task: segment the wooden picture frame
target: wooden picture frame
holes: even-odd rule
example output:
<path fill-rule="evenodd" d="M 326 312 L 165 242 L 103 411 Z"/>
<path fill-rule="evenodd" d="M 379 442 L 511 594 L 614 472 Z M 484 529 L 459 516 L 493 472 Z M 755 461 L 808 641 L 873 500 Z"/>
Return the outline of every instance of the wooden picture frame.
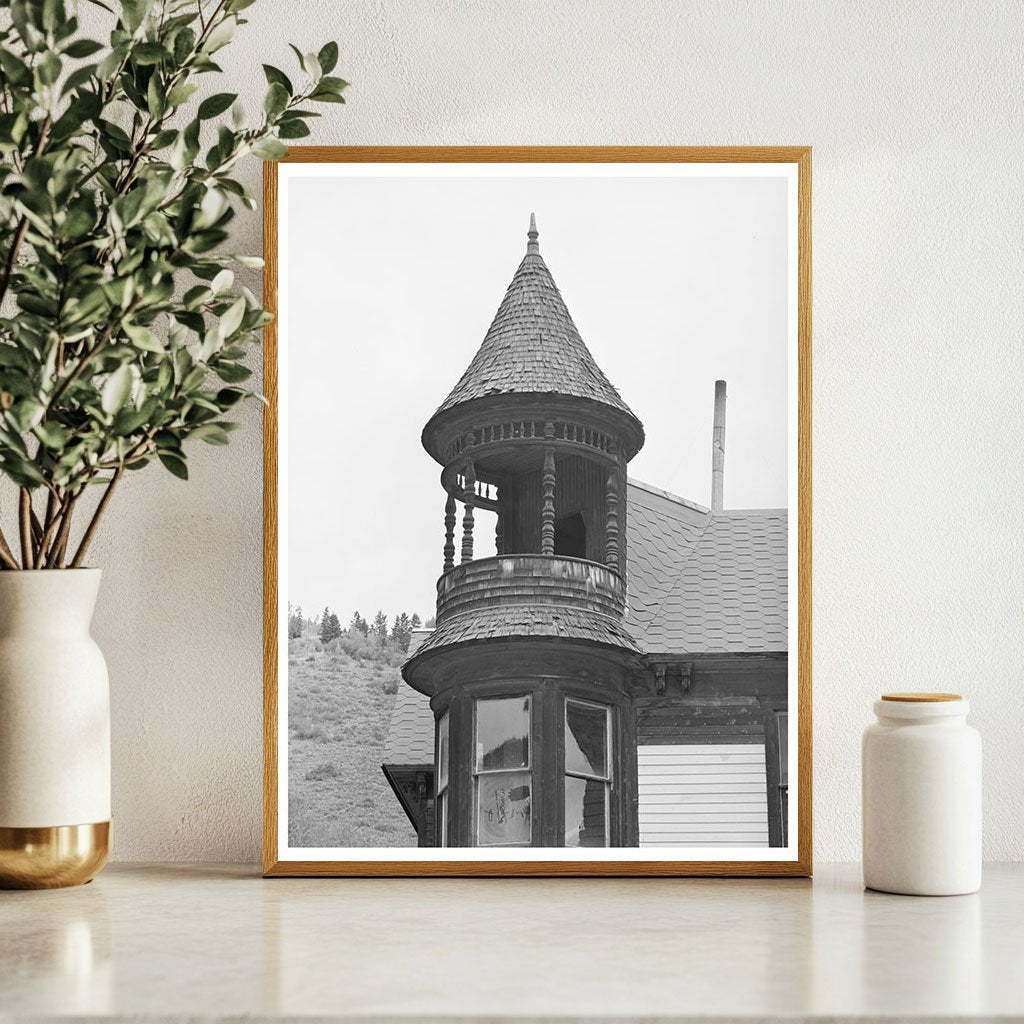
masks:
<path fill-rule="evenodd" d="M 809 147 L 293 147 L 281 164 L 581 164 L 699 164 L 713 174 L 715 165 L 738 164 L 793 165 L 796 177 L 796 304 L 797 404 L 796 408 L 797 550 L 796 727 L 789 735 L 797 743 L 796 840 L 789 859 L 690 860 L 686 859 L 486 859 L 376 859 L 371 848 L 362 859 L 283 859 L 279 842 L 279 645 L 280 621 L 278 565 L 278 394 L 279 164 L 267 162 L 264 173 L 264 306 L 276 315 L 264 333 L 264 391 L 267 401 L 264 417 L 264 670 L 263 872 L 266 877 L 358 876 L 810 876 L 812 868 L 811 589 L 811 151 Z M 779 708 L 768 701 L 760 705 L 766 723 L 777 720 Z M 767 757 L 779 757 L 779 739 L 766 734 Z M 652 671 L 664 687 L 665 668 L 652 663 Z M 779 834 L 778 824 L 772 826 L 773 838 Z"/>

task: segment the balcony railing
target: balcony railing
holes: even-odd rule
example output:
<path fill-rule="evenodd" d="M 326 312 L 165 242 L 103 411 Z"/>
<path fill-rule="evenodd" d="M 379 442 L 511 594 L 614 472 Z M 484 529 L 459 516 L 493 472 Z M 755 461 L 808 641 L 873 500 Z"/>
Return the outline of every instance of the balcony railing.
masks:
<path fill-rule="evenodd" d="M 619 575 L 605 565 L 576 558 L 535 554 L 513 554 L 466 562 L 445 573 L 438 581 L 437 620 L 439 625 L 449 617 L 458 613 L 476 609 L 518 605 L 553 605 L 590 611 L 621 618 L 625 610 L 625 587 Z"/>

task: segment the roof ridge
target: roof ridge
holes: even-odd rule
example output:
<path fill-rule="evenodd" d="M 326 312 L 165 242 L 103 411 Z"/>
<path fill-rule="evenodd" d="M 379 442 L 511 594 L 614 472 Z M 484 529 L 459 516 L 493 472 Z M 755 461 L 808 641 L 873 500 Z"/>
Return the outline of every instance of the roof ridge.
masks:
<path fill-rule="evenodd" d="M 704 513 L 711 513 L 710 509 L 692 500 L 646 483 L 633 477 L 626 477 L 628 485 L 683 505 L 692 510 Z"/>
<path fill-rule="evenodd" d="M 772 514 L 773 515 L 788 515 L 788 507 L 766 507 L 764 508 L 752 507 L 750 508 L 741 508 L 720 510 L 712 513 L 713 517 L 732 517 L 736 518 L 753 517 Z"/>

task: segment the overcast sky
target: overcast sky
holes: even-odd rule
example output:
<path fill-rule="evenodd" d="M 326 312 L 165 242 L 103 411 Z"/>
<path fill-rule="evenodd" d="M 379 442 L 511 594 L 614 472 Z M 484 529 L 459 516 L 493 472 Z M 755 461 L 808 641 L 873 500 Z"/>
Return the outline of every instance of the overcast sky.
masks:
<path fill-rule="evenodd" d="M 587 347 L 646 428 L 647 443 L 629 466 L 630 476 L 706 505 L 710 502 L 711 440 L 714 380 L 728 381 L 725 508 L 784 507 L 787 503 L 787 187 L 780 177 L 629 178 L 303 177 L 288 181 L 288 240 L 280 262 L 288 277 L 285 342 L 289 387 L 286 442 L 289 472 L 288 598 L 310 615 L 329 604 L 345 624 L 357 608 L 369 619 L 380 607 L 391 617 L 401 610 L 432 616 L 444 536 L 440 468 L 419 445 L 421 428 L 462 374 L 481 342 L 523 254 L 530 211 L 536 211 L 542 253 Z M 478 513 L 478 554 L 493 553 L 493 516 Z"/>

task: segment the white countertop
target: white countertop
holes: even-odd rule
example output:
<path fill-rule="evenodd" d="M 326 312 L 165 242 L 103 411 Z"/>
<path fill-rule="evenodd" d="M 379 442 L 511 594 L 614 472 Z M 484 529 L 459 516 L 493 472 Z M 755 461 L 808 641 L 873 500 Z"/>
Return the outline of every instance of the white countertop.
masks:
<path fill-rule="evenodd" d="M 380 1020 L 395 1018 L 663 1018 L 674 1020 L 751 1017 L 823 1018 L 1024 1017 L 1024 865 L 990 865 L 981 894 L 951 898 L 909 898 L 863 891 L 857 865 L 820 865 L 813 880 L 651 880 L 260 879 L 254 867 L 223 865 L 114 865 L 89 886 L 68 890 L 0 893 L 0 1022 L 75 1014 L 176 1021 L 188 1018 L 334 1016 Z"/>

